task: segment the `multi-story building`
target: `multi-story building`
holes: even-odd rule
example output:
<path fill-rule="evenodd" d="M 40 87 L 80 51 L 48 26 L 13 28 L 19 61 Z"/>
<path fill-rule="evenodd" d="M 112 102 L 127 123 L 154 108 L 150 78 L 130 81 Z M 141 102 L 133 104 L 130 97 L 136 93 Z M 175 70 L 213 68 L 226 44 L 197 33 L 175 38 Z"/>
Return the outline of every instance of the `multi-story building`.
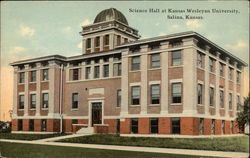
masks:
<path fill-rule="evenodd" d="M 125 16 L 113 7 L 99 13 L 96 17 L 93 24 L 82 27 L 82 55 L 67 57 L 55 55 L 19 61 L 11 63 L 14 68 L 14 99 L 12 122 L 12 132 L 84 132 L 134 134 L 172 134 L 191 135 L 234 134 L 239 132 L 234 120 L 242 102 L 243 84 L 243 69 L 246 63 L 196 32 L 186 32 L 139 40 L 140 36 L 137 30 L 129 26 Z"/>

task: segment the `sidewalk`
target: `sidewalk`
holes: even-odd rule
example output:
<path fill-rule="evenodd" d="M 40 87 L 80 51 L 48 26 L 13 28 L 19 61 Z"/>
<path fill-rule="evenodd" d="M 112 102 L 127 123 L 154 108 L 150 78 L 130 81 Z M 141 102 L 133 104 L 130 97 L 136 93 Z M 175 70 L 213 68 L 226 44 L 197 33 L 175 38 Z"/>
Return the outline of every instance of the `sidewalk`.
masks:
<path fill-rule="evenodd" d="M 71 135 L 61 136 L 49 138 L 41 139 L 37 140 L 33 140 L 33 141 L 42 142 L 51 142 L 63 139 L 71 138 L 84 136 L 93 135 L 91 134 L 73 134 Z"/>
<path fill-rule="evenodd" d="M 58 146 L 71 147 L 77 147 L 86 148 L 99 149 L 118 150 L 126 151 L 145 152 L 157 153 L 176 154 L 180 154 L 198 156 L 206 156 L 217 157 L 244 158 L 248 158 L 249 154 L 248 153 L 238 152 L 230 152 L 216 151 L 200 150 L 180 149 L 161 148 L 145 147 L 124 146 L 109 145 L 89 144 L 68 143 L 52 142 L 47 142 L 39 140 L 37 141 L 30 141 L 14 140 L 0 139 L 0 143 L 1 142 L 22 143 L 27 144 L 50 145 Z"/>

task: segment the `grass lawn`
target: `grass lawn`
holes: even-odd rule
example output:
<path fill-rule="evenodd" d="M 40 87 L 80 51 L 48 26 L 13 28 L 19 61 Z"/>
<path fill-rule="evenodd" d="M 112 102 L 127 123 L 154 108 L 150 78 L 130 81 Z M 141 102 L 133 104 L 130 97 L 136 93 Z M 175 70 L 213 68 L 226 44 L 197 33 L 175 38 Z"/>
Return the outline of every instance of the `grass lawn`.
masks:
<path fill-rule="evenodd" d="M 0 139 L 8 139 L 23 140 L 35 140 L 47 138 L 54 137 L 64 135 L 66 134 L 25 134 L 9 133 L 0 133 Z"/>
<path fill-rule="evenodd" d="M 200 158 L 200 156 L 191 156 L 181 155 L 167 154 L 155 153 L 124 151 L 109 150 L 93 149 L 86 148 L 68 147 L 62 147 L 56 146 L 25 144 L 0 142 L 0 151 L 3 157 L 4 156 L 10 158 L 43 158 L 181 158 Z M 201 158 L 207 158 L 205 157 L 201 156 L 203 157 Z"/>
<path fill-rule="evenodd" d="M 104 144 L 113 145 L 136 146 L 153 147 L 170 148 L 179 148 L 186 149 L 207 150 L 228 151 L 245 152 L 249 152 L 249 136 L 234 136 L 230 137 L 210 138 L 161 138 L 139 137 L 121 137 L 118 135 L 104 135 L 98 134 L 100 135 L 95 135 L 80 137 L 71 138 L 62 140 L 59 141 L 62 142 L 77 143 L 94 144 Z"/>

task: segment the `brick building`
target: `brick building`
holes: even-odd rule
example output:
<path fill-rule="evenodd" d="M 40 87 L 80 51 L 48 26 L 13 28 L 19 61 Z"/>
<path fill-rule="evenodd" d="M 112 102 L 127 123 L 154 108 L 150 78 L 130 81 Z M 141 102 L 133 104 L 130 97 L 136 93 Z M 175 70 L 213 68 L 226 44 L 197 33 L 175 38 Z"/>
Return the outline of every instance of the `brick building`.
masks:
<path fill-rule="evenodd" d="M 238 130 L 235 120 L 236 114 L 240 108 L 240 104 L 243 100 L 242 96 L 243 90 L 243 68 L 247 65 L 243 61 L 196 32 L 186 32 L 139 40 L 140 36 L 137 30 L 130 27 L 124 15 L 113 7 L 99 13 L 96 17 L 93 24 L 83 27 L 80 33 L 82 37 L 82 55 L 67 57 L 55 55 L 19 61 L 11 63 L 14 68 L 14 99 L 12 122 L 12 132 L 40 132 L 44 133 L 53 132 L 84 132 L 107 133 L 136 134 L 170 134 L 193 135 L 204 135 L 237 134 Z"/>

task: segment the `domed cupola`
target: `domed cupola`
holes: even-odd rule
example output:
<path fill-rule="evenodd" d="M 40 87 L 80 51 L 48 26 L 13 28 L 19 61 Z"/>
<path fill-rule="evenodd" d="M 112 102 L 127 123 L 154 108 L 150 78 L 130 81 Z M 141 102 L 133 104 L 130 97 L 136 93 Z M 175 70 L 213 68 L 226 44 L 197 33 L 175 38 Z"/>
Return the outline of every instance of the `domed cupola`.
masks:
<path fill-rule="evenodd" d="M 111 9 L 107 9 L 100 12 L 96 17 L 94 21 L 94 23 L 98 23 L 107 21 L 116 20 L 124 24 L 128 25 L 127 19 L 126 18 L 121 12 L 114 8 L 109 8 Z"/>
<path fill-rule="evenodd" d="M 83 54 L 89 53 L 106 51 L 114 49 L 123 44 L 134 41 L 139 39 L 140 37 L 137 30 L 129 26 L 126 18 L 121 12 L 114 8 L 110 8 L 104 10 L 97 14 L 97 15 L 94 20 L 94 23 L 90 25 L 84 26 L 82 26 L 82 31 L 79 33 L 83 36 L 82 43 Z"/>

